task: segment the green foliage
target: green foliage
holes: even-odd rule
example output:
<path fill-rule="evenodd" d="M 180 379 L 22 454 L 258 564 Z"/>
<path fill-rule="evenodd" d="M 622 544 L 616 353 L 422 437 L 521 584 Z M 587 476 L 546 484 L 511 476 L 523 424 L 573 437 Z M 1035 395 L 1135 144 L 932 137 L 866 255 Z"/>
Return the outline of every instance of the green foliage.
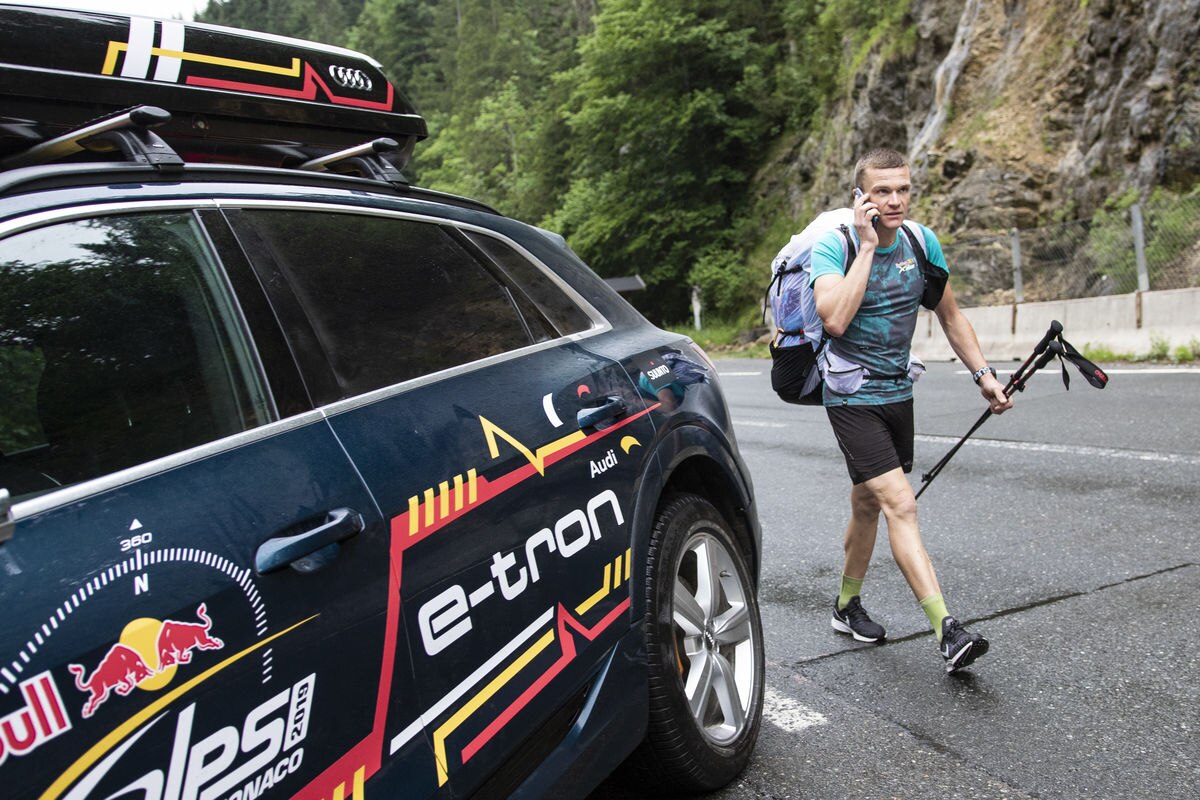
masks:
<path fill-rule="evenodd" d="M 734 314 L 746 305 L 747 276 L 744 272 L 744 258 L 741 252 L 719 246 L 715 246 L 698 256 L 688 274 L 688 283 L 700 287 L 704 307 L 709 313 L 721 316 Z"/>
<path fill-rule="evenodd" d="M 831 100 L 850 91 L 855 76 L 875 48 L 883 48 L 887 57 L 909 52 L 916 46 L 915 29 L 904 25 L 909 9 L 909 1 L 883 3 L 872 0 L 794 0 L 781 3 L 780 15 L 785 36 L 778 68 L 779 95 L 789 108 L 788 125 L 805 131 L 820 121 L 820 114 Z"/>
<path fill-rule="evenodd" d="M 1082 355 L 1096 363 L 1115 362 L 1171 361 L 1175 363 L 1190 363 L 1200 360 L 1200 340 L 1194 337 L 1186 343 L 1172 348 L 1169 339 L 1162 337 L 1151 337 L 1151 351 L 1140 355 L 1132 353 L 1114 351 L 1110 348 L 1089 343 L 1082 348 Z"/>
<path fill-rule="evenodd" d="M 568 188 L 560 206 L 544 223 L 566 235 L 583 257 L 603 276 L 640 272 L 651 290 L 637 300 L 654 319 L 677 319 L 685 315 L 689 302 L 689 277 L 703 282 L 704 289 L 725 304 L 735 293 L 723 272 L 737 263 L 730 230 L 737 205 L 755 165 L 755 152 L 765 139 L 766 126 L 756 103 L 767 85 L 766 70 L 770 48 L 756 39 L 757 29 L 738 16 L 738 5 L 691 0 L 610 0 L 594 19 L 595 30 L 579 40 L 579 63 L 558 79 L 570 90 L 563 112 L 570 140 L 566 152 Z"/>
<path fill-rule="evenodd" d="M 1151 288 L 1164 288 L 1162 278 L 1200 239 L 1200 185 L 1182 195 L 1161 187 L 1155 189 L 1147 200 L 1141 202 L 1146 263 Z M 1109 276 L 1117 293 L 1138 290 L 1137 265 L 1131 225 L 1130 208 L 1140 200 L 1137 190 L 1131 189 L 1112 199 L 1093 216 L 1088 236 L 1087 253 L 1092 258 L 1096 271 Z"/>
<path fill-rule="evenodd" d="M 273 33 L 335 44 L 344 43 L 348 29 L 357 20 L 365 0 L 210 0 L 205 8 L 195 16 L 198 21 Z"/>
<path fill-rule="evenodd" d="M 753 327 L 744 319 L 736 319 L 732 321 L 714 320 L 704 320 L 700 330 L 694 329 L 690 323 L 672 326 L 670 330 L 689 337 L 709 354 L 723 354 L 749 358 L 770 358 L 769 346 L 750 339 L 746 332 Z"/>
<path fill-rule="evenodd" d="M 1157 188 L 1152 192 L 1147 204 L 1146 221 L 1146 256 L 1151 288 L 1166 288 L 1159 279 L 1200 241 L 1200 184 L 1184 195 L 1162 188 Z"/>
<path fill-rule="evenodd" d="M 1197 350 L 1190 345 L 1181 345 L 1177 347 L 1172 351 L 1171 358 L 1174 362 L 1180 363 L 1191 362 L 1197 358 Z"/>

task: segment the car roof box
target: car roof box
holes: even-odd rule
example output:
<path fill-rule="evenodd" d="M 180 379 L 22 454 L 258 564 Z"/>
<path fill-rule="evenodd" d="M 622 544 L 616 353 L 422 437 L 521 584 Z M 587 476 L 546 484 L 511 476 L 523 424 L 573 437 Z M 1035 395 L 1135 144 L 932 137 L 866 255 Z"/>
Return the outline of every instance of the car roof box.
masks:
<path fill-rule="evenodd" d="M 415 142 L 427 135 L 426 123 L 370 57 L 350 50 L 266 34 L 176 20 L 0 4 L 0 156 L 18 152 L 113 113 L 145 104 L 170 111 L 170 121 L 154 129 L 185 161 L 209 161 L 288 166 L 386 137 L 399 143 L 386 158 L 399 169 L 407 162 Z"/>

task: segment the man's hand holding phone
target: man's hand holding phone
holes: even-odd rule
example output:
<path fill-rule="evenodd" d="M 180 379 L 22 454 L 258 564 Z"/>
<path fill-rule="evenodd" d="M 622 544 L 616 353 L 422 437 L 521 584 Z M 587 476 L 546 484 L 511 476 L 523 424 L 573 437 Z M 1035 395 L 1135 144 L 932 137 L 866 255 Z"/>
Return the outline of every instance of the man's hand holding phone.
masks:
<path fill-rule="evenodd" d="M 859 231 L 860 241 L 869 239 L 865 234 L 866 222 L 869 218 L 872 238 L 878 243 L 877 230 L 880 214 L 877 207 L 859 187 L 854 187 L 854 196 L 855 223 Z"/>

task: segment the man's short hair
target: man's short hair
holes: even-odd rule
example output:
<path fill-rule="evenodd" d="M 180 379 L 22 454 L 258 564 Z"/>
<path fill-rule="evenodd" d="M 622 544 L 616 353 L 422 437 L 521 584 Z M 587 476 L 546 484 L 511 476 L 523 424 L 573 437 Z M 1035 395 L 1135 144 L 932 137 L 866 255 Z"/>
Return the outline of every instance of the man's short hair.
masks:
<path fill-rule="evenodd" d="M 855 167 L 854 178 L 854 185 L 862 188 L 866 169 L 882 170 L 908 167 L 908 161 L 904 155 L 894 150 L 885 148 L 880 148 L 869 151 L 859 159 Z"/>

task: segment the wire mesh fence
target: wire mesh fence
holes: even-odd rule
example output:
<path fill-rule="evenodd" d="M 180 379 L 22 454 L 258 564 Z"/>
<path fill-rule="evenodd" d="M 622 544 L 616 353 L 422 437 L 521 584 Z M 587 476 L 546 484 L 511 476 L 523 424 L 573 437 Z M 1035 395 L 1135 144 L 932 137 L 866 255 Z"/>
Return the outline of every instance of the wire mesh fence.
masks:
<path fill-rule="evenodd" d="M 1200 286 L 1200 191 L 1181 196 L 1154 195 L 1144 203 L 1135 203 L 1124 209 L 1099 211 L 1091 220 L 1069 222 L 1033 229 L 1015 230 L 1006 235 L 951 241 L 943 245 L 960 305 L 979 306 L 1066 299 Z"/>

